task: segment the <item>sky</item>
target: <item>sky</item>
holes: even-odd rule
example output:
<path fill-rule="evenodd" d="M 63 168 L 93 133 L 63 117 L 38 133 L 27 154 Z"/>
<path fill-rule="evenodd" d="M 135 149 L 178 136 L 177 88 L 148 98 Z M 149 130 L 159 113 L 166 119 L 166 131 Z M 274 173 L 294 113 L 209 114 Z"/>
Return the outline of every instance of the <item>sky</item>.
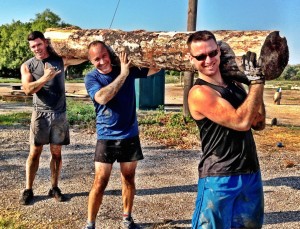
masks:
<path fill-rule="evenodd" d="M 173 31 L 182 32 L 187 30 L 188 0 L 86 0 L 82 1 L 72 0 L 53 0 L 49 1 L 43 0 L 0 0 L 0 25 L 9 24 L 13 21 L 29 22 L 38 13 L 42 13 L 45 9 L 49 9 L 60 17 L 63 22 L 78 26 L 83 29 L 118 29 L 126 31 L 138 30 L 142 29 L 148 31 Z M 197 23 L 196 30 L 275 30 L 279 31 L 281 36 L 286 37 L 288 43 L 290 55 L 289 60 L 289 64 L 300 64 L 300 20 L 300 0 L 253 0 L 249 1 L 239 0 L 198 0 L 197 15 Z"/>

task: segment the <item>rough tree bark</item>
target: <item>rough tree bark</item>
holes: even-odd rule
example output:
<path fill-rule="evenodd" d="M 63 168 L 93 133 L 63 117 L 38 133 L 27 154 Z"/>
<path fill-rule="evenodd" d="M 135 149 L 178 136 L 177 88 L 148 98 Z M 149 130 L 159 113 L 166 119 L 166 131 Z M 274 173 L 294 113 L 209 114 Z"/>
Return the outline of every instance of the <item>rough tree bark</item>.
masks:
<path fill-rule="evenodd" d="M 46 31 L 45 36 L 50 42 L 55 51 L 66 60 L 67 65 L 73 65 L 81 63 L 88 60 L 87 53 L 87 47 L 89 43 L 95 40 L 100 40 L 105 41 L 117 54 L 125 48 L 128 52 L 133 64 L 140 67 L 150 67 L 181 71 L 194 71 L 189 61 L 185 56 L 188 52 L 186 43 L 188 36 L 193 32 L 149 32 L 142 30 L 130 31 L 99 29 L 85 30 L 71 29 L 73 28 L 59 29 L 53 28 Z M 256 53 L 257 58 L 261 61 L 261 69 L 267 80 L 271 80 L 280 76 L 288 62 L 289 54 L 287 42 L 285 38 L 280 36 L 278 31 L 241 31 L 219 30 L 217 31 L 212 31 L 215 35 L 221 48 L 221 71 L 224 76 L 237 77 L 245 77 L 244 71 L 241 66 L 242 62 L 242 57 L 249 51 Z"/>

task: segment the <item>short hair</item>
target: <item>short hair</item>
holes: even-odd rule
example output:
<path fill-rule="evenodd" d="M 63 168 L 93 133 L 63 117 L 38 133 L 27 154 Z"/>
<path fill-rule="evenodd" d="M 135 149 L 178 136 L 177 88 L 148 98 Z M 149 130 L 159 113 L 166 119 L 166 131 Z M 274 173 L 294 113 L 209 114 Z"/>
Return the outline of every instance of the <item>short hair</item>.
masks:
<path fill-rule="evenodd" d="M 91 47 L 94 47 L 100 44 L 106 48 L 108 52 L 109 50 L 109 49 L 107 45 L 102 41 L 98 40 L 94 40 L 96 41 L 92 41 L 88 46 L 88 50 L 90 50 Z"/>
<path fill-rule="evenodd" d="M 190 50 L 191 43 L 194 41 L 207 41 L 211 39 L 213 39 L 217 45 L 217 41 L 213 33 L 209 31 L 205 30 L 201 31 L 198 31 L 191 34 L 188 38 L 187 43 L 189 50 Z"/>
<path fill-rule="evenodd" d="M 43 33 L 39 31 L 34 31 L 30 33 L 27 38 L 28 41 L 32 41 L 39 38 L 43 40 L 46 40 Z"/>
<path fill-rule="evenodd" d="M 101 45 L 106 49 L 109 54 L 109 55 L 112 65 L 115 65 L 119 63 L 118 59 L 116 55 L 112 49 L 112 48 L 105 44 L 105 42 L 98 40 L 94 40 L 96 41 L 92 41 L 88 46 L 88 51 L 93 47 L 98 46 L 96 45 Z M 88 52 L 88 56 L 89 58 L 89 54 Z"/>

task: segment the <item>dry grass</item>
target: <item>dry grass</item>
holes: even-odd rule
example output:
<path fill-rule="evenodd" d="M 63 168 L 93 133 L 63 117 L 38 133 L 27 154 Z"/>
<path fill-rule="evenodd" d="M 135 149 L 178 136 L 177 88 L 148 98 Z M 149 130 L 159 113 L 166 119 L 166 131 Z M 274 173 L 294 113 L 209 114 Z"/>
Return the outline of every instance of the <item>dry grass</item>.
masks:
<path fill-rule="evenodd" d="M 289 151 L 297 153 L 299 153 L 300 145 L 300 127 L 277 126 L 267 126 L 264 130 L 259 132 L 255 131 L 254 134 L 255 140 L 258 146 L 259 151 L 266 152 L 278 151 L 282 148 L 281 150 Z M 277 145 L 278 143 L 282 143 L 284 147 L 279 147 Z"/>

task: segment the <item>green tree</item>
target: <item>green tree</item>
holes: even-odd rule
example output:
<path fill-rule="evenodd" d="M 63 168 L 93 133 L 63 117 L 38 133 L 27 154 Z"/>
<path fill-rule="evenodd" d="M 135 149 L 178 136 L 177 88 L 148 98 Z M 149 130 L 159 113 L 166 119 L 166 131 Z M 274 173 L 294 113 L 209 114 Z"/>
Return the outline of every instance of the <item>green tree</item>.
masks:
<path fill-rule="evenodd" d="M 31 30 L 33 31 L 37 30 L 38 31 L 45 32 L 47 28 L 56 28 L 72 26 L 71 24 L 68 24 L 62 21 L 60 17 L 54 13 L 49 10 L 51 9 L 46 9 L 44 12 L 36 14 L 36 15 L 35 19 L 31 19 L 32 27 L 31 25 Z"/>
<path fill-rule="evenodd" d="M 28 49 L 28 44 L 26 38 L 28 33 L 31 27 L 30 23 L 23 23 L 19 21 L 13 21 L 11 25 L 5 24 L 0 27 L 0 70 L 6 69 L 9 73 L 9 69 L 15 70 L 15 69 L 20 67 L 20 65 L 24 60 L 24 59 L 28 58 L 30 53 Z"/>
<path fill-rule="evenodd" d="M 36 30 L 43 32 L 45 32 L 47 28 L 54 27 L 66 27 L 72 25 L 63 22 L 59 16 L 52 12 L 48 8 L 44 12 L 36 14 L 34 19 L 31 19 L 30 22 L 24 23 L 18 21 L 14 21 L 10 24 L 1 25 L 0 28 L 0 76 L 7 77 L 20 77 L 19 69 L 22 63 L 26 60 L 30 58 L 32 54 L 28 46 L 27 37 L 30 32 Z"/>
<path fill-rule="evenodd" d="M 287 66 L 284 70 L 280 78 L 282 78 L 286 80 L 300 80 L 300 65 L 287 65 Z"/>
<path fill-rule="evenodd" d="M 300 80 L 300 71 L 298 71 L 294 78 L 291 80 Z"/>
<path fill-rule="evenodd" d="M 76 65 L 68 66 L 66 73 L 66 75 L 67 79 L 71 79 L 82 78 L 90 71 L 95 67 L 88 61 L 82 63 L 78 65 Z"/>

